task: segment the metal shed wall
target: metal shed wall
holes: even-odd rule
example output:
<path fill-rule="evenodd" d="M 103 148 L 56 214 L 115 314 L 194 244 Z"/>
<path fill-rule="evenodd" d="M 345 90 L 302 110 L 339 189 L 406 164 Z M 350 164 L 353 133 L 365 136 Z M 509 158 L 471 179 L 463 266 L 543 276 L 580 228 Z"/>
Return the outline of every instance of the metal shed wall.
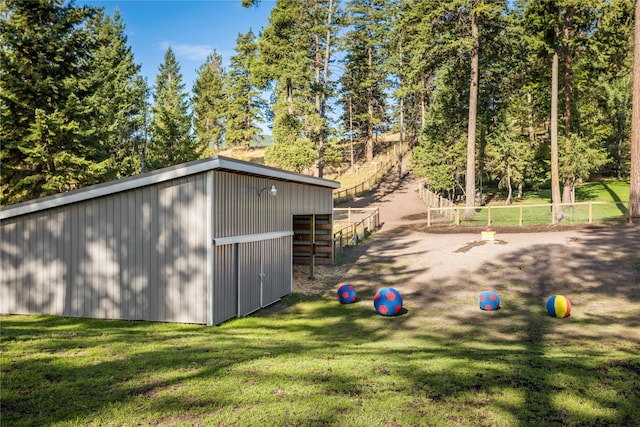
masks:
<path fill-rule="evenodd" d="M 292 291 L 293 216 L 300 214 L 331 214 L 333 208 L 332 189 L 336 183 L 224 158 L 215 158 L 172 167 L 146 174 L 1 209 L 0 238 L 0 313 L 23 314 L 53 314 L 62 316 L 214 324 L 249 313 L 274 302 Z M 277 197 L 270 196 L 268 190 L 259 195 L 260 189 L 277 186 Z"/>
<path fill-rule="evenodd" d="M 250 176 L 215 171 L 213 181 L 213 238 L 232 236 L 248 235 L 287 230 L 292 230 L 292 216 L 299 214 L 331 214 L 333 209 L 332 189 L 306 185 L 285 181 L 278 181 L 270 178 Z M 259 190 L 272 186 L 272 184 L 277 186 L 277 197 L 270 196 L 266 190 L 258 197 Z"/>
<path fill-rule="evenodd" d="M 293 229 L 293 215 L 299 213 L 331 213 L 333 208 L 332 189 L 261 177 L 242 175 L 219 171 L 214 171 L 212 198 L 212 223 L 213 245 L 212 312 L 211 323 L 217 324 L 234 317 L 245 315 L 275 302 L 292 291 Z M 270 196 L 267 189 L 259 195 L 260 190 L 276 184 L 277 196 Z"/>
<path fill-rule="evenodd" d="M 206 231 L 206 174 L 199 174 L 39 212 L 2 220 L 2 238 L 0 292 L 0 312 L 18 314 L 52 314 L 76 317 L 206 323 L 207 248 Z"/>

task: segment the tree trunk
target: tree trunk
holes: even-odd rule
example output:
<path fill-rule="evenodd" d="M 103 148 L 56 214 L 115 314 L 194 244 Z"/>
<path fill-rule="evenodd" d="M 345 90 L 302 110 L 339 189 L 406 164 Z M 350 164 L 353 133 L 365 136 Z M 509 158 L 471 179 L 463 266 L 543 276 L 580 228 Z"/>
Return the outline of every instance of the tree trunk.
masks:
<path fill-rule="evenodd" d="M 321 70 L 322 56 L 320 35 L 316 33 L 315 38 L 315 84 L 319 86 L 321 85 Z M 318 177 L 323 178 L 323 162 L 324 148 L 323 133 L 321 129 L 316 137 L 318 137 L 317 144 L 317 151 L 318 155 L 316 163 L 316 173 Z M 322 119 L 322 95 L 320 92 L 316 92 L 315 98 L 316 110 L 320 119 Z"/>
<path fill-rule="evenodd" d="M 366 153 L 366 159 L 367 163 L 372 163 L 374 156 L 374 149 L 373 126 L 373 102 L 371 96 L 369 96 L 368 107 L 368 111 L 369 119 L 367 125 Z"/>
<path fill-rule="evenodd" d="M 557 50 L 553 55 L 552 68 L 551 106 L 550 128 L 551 158 L 551 174 L 552 196 L 552 211 L 554 223 L 558 221 L 561 212 L 561 208 L 560 204 L 561 200 L 560 193 L 558 155 L 558 73 L 559 63 Z"/>
<path fill-rule="evenodd" d="M 349 127 L 350 149 L 350 160 L 351 172 L 355 172 L 356 168 L 355 167 L 355 156 L 353 142 L 353 120 L 352 99 L 350 94 L 349 97 Z"/>
<path fill-rule="evenodd" d="M 401 179 L 402 177 L 402 167 L 404 152 L 404 98 L 400 98 L 400 111 L 399 124 L 400 128 L 399 135 L 399 142 L 398 163 L 398 178 Z"/>
<path fill-rule="evenodd" d="M 505 205 L 510 205 L 512 202 L 512 192 L 513 194 L 511 179 L 511 173 L 510 166 L 507 166 L 507 170 L 506 183 L 508 191 L 508 194 L 505 203 Z"/>
<path fill-rule="evenodd" d="M 373 124 L 374 118 L 374 102 L 372 92 L 370 88 L 367 91 L 367 112 L 368 116 L 367 125 L 366 156 L 367 163 L 372 163 L 374 156 Z M 373 65 L 373 54 L 372 47 L 368 47 L 368 67 L 369 73 L 372 73 Z"/>
<path fill-rule="evenodd" d="M 476 128 L 478 94 L 479 54 L 479 31 L 476 11 L 477 5 L 479 0 L 474 0 L 472 5 L 471 16 L 472 36 L 474 47 L 472 51 L 469 108 L 468 136 L 467 153 L 466 176 L 466 185 L 465 190 L 466 194 L 465 213 L 466 218 L 474 214 L 475 196 L 475 150 Z"/>
<path fill-rule="evenodd" d="M 401 96 L 399 106 L 400 110 L 399 115 L 399 141 L 398 164 L 398 179 L 402 179 L 402 167 L 404 151 L 404 96 Z M 399 73 L 401 80 L 403 77 L 403 39 L 404 33 L 402 33 L 399 40 L 398 47 L 398 57 Z"/>
<path fill-rule="evenodd" d="M 426 103 L 426 96 L 427 84 L 424 77 L 422 75 L 421 80 L 422 85 L 421 86 L 422 90 L 420 100 L 420 113 L 421 111 L 420 126 L 424 126 L 426 119 L 426 112 L 427 108 Z"/>
<path fill-rule="evenodd" d="M 629 208 L 629 216 L 636 218 L 640 217 L 640 0 L 636 0 L 635 11 L 634 53 L 633 80 L 632 122 L 631 139 L 631 166 L 630 185 Z"/>
<path fill-rule="evenodd" d="M 291 116 L 292 115 L 294 114 L 293 105 L 293 85 L 291 77 L 287 77 L 286 80 L 286 88 L 288 107 L 288 112 Z"/>
<path fill-rule="evenodd" d="M 323 67 L 323 72 L 322 91 L 320 95 L 320 100 L 318 108 L 320 117 L 323 123 L 320 131 L 318 145 L 318 158 L 317 169 L 318 177 L 323 178 L 324 160 L 325 140 L 326 134 L 324 124 L 326 113 L 326 99 L 327 95 L 328 79 L 330 56 L 332 15 L 333 11 L 333 0 L 329 0 L 327 22 L 327 30 L 325 44 L 325 51 Z"/>
<path fill-rule="evenodd" d="M 570 27 L 570 23 L 572 15 L 572 10 L 570 7 L 565 13 L 564 17 L 563 36 L 565 46 L 564 49 L 564 86 L 565 108 L 565 115 L 564 119 L 565 127 L 564 131 L 565 139 L 565 155 L 570 155 L 572 151 L 571 138 L 571 76 L 570 72 L 571 64 L 571 54 L 569 45 Z M 563 182 L 562 203 L 571 203 L 575 184 L 575 177 L 571 174 L 564 177 Z"/>
<path fill-rule="evenodd" d="M 528 118 L 529 125 L 528 127 L 528 131 L 530 146 L 533 147 L 535 142 L 535 131 L 533 117 L 532 96 L 531 92 L 527 92 Z"/>
<path fill-rule="evenodd" d="M 517 195 L 518 199 L 522 199 L 523 195 L 523 186 L 522 182 L 518 182 L 517 193 Z"/>

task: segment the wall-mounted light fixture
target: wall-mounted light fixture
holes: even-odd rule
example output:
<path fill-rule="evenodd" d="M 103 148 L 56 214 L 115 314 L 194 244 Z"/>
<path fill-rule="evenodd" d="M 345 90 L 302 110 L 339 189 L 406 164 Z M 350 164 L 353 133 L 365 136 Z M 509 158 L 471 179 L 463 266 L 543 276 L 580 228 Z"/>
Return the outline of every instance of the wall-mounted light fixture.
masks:
<path fill-rule="evenodd" d="M 266 190 L 268 190 L 270 195 L 274 197 L 277 195 L 277 189 L 275 185 L 273 185 L 265 187 L 258 191 L 258 197 L 260 197 L 262 193 Z"/>

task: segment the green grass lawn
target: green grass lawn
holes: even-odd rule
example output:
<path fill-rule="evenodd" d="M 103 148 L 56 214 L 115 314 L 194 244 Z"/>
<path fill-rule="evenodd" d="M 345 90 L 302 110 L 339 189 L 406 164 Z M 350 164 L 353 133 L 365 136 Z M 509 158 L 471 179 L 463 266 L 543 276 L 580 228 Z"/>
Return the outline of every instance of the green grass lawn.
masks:
<path fill-rule="evenodd" d="M 629 181 L 603 180 L 576 185 L 576 191 L 575 204 L 561 206 L 564 215 L 563 224 L 584 224 L 588 223 L 621 222 L 627 221 L 627 204 L 629 196 Z M 510 226 L 548 224 L 552 223 L 550 203 L 551 203 L 551 192 L 548 188 L 538 191 L 527 191 L 522 200 L 515 200 L 511 206 L 504 205 L 505 195 L 500 193 L 494 194 L 487 205 L 475 208 L 476 214 L 471 218 L 462 218 L 461 225 L 469 226 L 496 225 Z"/>
<path fill-rule="evenodd" d="M 629 197 L 629 181 L 611 180 L 600 180 L 576 185 L 575 192 L 576 202 L 600 201 L 607 202 L 628 201 Z M 551 189 L 543 189 L 539 191 L 527 191 L 524 195 L 522 203 L 550 203 L 551 199 Z"/>
<path fill-rule="evenodd" d="M 274 314 L 233 320 L 217 327 L 47 317 L 2 316 L 2 426 L 238 425 L 245 426 L 320 425 L 370 426 L 393 425 L 541 426 L 640 425 L 640 346 L 626 331 L 638 327 L 637 302 L 616 326 L 604 316 L 600 324 L 572 318 L 557 319 L 547 316 L 543 306 L 526 299 L 495 312 L 475 311 L 472 317 L 456 314 L 461 305 L 474 302 L 451 300 L 451 311 L 437 312 L 410 309 L 404 316 L 383 317 L 374 312 L 370 295 L 364 293 L 356 304 L 340 305 L 332 295 L 304 300 L 295 295 L 289 297 L 290 309 Z"/>
<path fill-rule="evenodd" d="M 564 278 L 545 278 L 543 264 L 547 248 L 512 258 L 524 264 L 511 266 L 514 272 L 532 271 L 543 275 L 533 279 L 495 271 L 492 279 L 467 277 L 455 287 L 423 282 L 420 293 L 405 299 L 406 314 L 383 318 L 372 309 L 373 290 L 358 288 L 358 302 L 340 306 L 332 292 L 310 298 L 295 294 L 286 298 L 289 309 L 269 314 L 262 313 L 211 327 L 190 325 L 75 319 L 46 316 L 0 316 L 0 426 L 203 426 L 207 425 L 270 426 L 297 425 L 392 426 L 640 426 L 640 294 L 636 284 L 616 280 L 618 269 L 640 273 L 640 251 L 622 253 L 615 238 L 602 251 L 611 257 L 599 265 L 610 268 L 591 272 L 592 258 L 577 258 L 574 273 L 584 280 L 570 291 L 574 309 L 570 318 L 558 319 L 547 316 L 542 298 L 547 286 L 567 287 Z M 379 262 L 357 267 L 376 275 L 408 275 L 413 267 L 382 257 Z M 484 289 L 490 283 L 506 302 L 496 313 L 477 310 L 477 289 Z M 598 185 L 580 190 L 594 197 L 608 188 Z M 541 265 L 526 265 L 525 259 L 539 259 Z"/>

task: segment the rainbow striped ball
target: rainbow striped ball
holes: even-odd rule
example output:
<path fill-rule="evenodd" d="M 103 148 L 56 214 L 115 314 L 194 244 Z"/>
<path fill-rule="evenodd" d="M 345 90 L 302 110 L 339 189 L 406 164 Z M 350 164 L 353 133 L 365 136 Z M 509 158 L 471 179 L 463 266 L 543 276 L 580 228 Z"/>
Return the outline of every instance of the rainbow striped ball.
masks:
<path fill-rule="evenodd" d="M 547 300 L 546 307 L 548 314 L 553 317 L 565 318 L 569 316 L 571 311 L 571 304 L 568 298 L 562 295 L 553 295 Z"/>
<path fill-rule="evenodd" d="M 337 297 L 342 304 L 347 304 L 355 302 L 356 298 L 356 291 L 352 285 L 348 284 L 344 284 L 338 288 Z"/>
<path fill-rule="evenodd" d="M 401 296 L 397 290 L 393 288 L 382 288 L 374 295 L 374 307 L 379 314 L 386 316 L 393 316 L 399 314 L 402 308 L 403 302 Z"/>
<path fill-rule="evenodd" d="M 490 311 L 498 310 L 500 307 L 500 298 L 496 292 L 492 291 L 485 291 L 480 293 L 478 298 L 479 304 L 481 310 Z"/>

